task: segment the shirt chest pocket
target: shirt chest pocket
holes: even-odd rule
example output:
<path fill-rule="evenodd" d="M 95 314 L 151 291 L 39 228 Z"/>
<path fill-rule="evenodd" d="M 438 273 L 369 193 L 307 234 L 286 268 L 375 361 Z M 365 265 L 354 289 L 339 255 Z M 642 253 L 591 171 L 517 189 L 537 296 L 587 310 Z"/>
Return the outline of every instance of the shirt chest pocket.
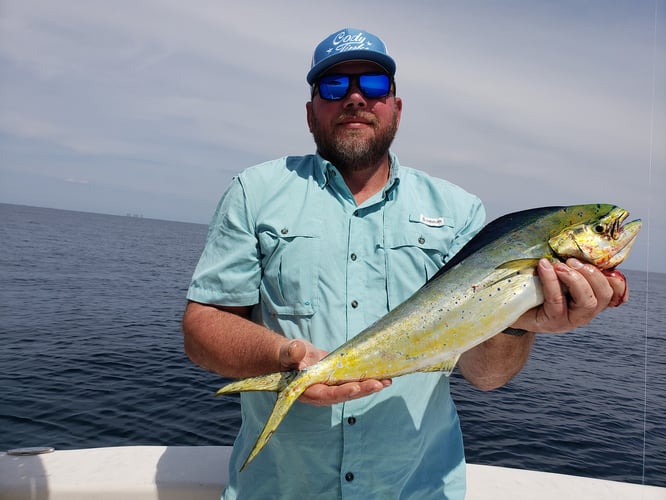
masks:
<path fill-rule="evenodd" d="M 319 264 L 321 252 L 321 239 L 316 232 L 297 228 L 285 228 L 278 230 L 266 230 L 259 233 L 259 240 L 263 271 L 260 287 L 261 299 L 272 313 L 279 315 L 311 315 L 315 313 L 318 305 Z"/>
<path fill-rule="evenodd" d="M 419 222 L 409 221 L 411 223 L 385 233 L 385 244 L 388 272 L 389 308 L 392 309 L 408 298 L 435 274 L 449 258 L 448 251 L 455 237 L 454 228 L 448 225 L 430 226 Z"/>

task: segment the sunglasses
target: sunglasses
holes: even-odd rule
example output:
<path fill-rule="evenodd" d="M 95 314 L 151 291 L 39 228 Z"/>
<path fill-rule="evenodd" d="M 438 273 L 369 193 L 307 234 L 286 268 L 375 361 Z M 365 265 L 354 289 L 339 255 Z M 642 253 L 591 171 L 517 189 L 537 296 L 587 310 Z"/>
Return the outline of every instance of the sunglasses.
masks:
<path fill-rule="evenodd" d="M 343 99 L 348 95 L 352 80 L 356 81 L 362 95 L 366 98 L 375 99 L 385 97 L 391 92 L 391 79 L 387 74 L 381 73 L 362 73 L 364 74 L 352 75 L 334 74 L 321 77 L 316 84 L 320 97 L 325 100 L 332 101 Z"/>

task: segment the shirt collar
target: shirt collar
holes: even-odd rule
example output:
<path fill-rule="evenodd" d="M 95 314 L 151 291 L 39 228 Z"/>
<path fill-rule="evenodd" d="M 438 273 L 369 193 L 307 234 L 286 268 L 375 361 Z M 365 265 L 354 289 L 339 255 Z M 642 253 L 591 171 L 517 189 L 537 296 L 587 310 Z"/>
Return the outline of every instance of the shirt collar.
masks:
<path fill-rule="evenodd" d="M 382 194 L 386 199 L 392 191 L 397 187 L 400 181 L 400 167 L 398 159 L 396 155 L 389 151 L 389 162 L 390 164 L 389 177 L 385 186 Z"/>
<path fill-rule="evenodd" d="M 337 172 L 337 168 L 333 164 L 316 153 L 314 157 L 315 161 L 314 175 L 317 182 L 322 189 L 326 187 L 330 180 L 331 172 L 333 171 Z M 393 152 L 389 151 L 389 165 L 390 163 L 389 177 L 386 184 L 383 189 L 382 193 L 385 198 L 399 183 L 400 179 L 400 165 L 397 157 Z"/>

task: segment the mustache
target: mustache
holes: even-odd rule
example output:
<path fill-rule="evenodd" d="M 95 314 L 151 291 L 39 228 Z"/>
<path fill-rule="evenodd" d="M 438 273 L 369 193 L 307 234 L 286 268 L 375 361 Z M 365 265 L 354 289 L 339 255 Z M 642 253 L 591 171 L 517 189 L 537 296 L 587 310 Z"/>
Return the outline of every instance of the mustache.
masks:
<path fill-rule="evenodd" d="M 349 120 L 358 120 L 367 122 L 376 126 L 377 120 L 373 113 L 369 112 L 361 111 L 350 112 L 342 113 L 336 118 L 336 123 L 342 123 Z"/>

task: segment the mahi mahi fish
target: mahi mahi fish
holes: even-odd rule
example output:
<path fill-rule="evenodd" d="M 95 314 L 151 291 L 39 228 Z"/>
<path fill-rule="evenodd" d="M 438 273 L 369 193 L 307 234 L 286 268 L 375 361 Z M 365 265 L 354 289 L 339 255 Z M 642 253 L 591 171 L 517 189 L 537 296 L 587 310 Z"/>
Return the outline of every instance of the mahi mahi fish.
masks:
<path fill-rule="evenodd" d="M 641 227 L 640 219 L 622 225 L 630 213 L 619 207 L 607 204 L 589 204 L 564 207 L 544 207 L 508 214 L 488 224 L 418 291 L 383 317 L 316 363 L 302 370 L 281 372 L 238 380 L 220 389 L 216 395 L 248 391 L 274 391 L 278 393 L 272 412 L 241 470 L 252 461 L 266 444 L 292 405 L 307 388 L 316 383 L 336 384 L 367 379 L 388 379 L 415 372 L 440 371 L 450 375 L 462 353 L 483 342 L 512 324 L 526 311 L 543 303 L 543 293 L 536 271 L 539 258 L 546 258 L 555 261 L 573 257 L 592 264 L 603 270 L 612 270 L 626 258 Z"/>

